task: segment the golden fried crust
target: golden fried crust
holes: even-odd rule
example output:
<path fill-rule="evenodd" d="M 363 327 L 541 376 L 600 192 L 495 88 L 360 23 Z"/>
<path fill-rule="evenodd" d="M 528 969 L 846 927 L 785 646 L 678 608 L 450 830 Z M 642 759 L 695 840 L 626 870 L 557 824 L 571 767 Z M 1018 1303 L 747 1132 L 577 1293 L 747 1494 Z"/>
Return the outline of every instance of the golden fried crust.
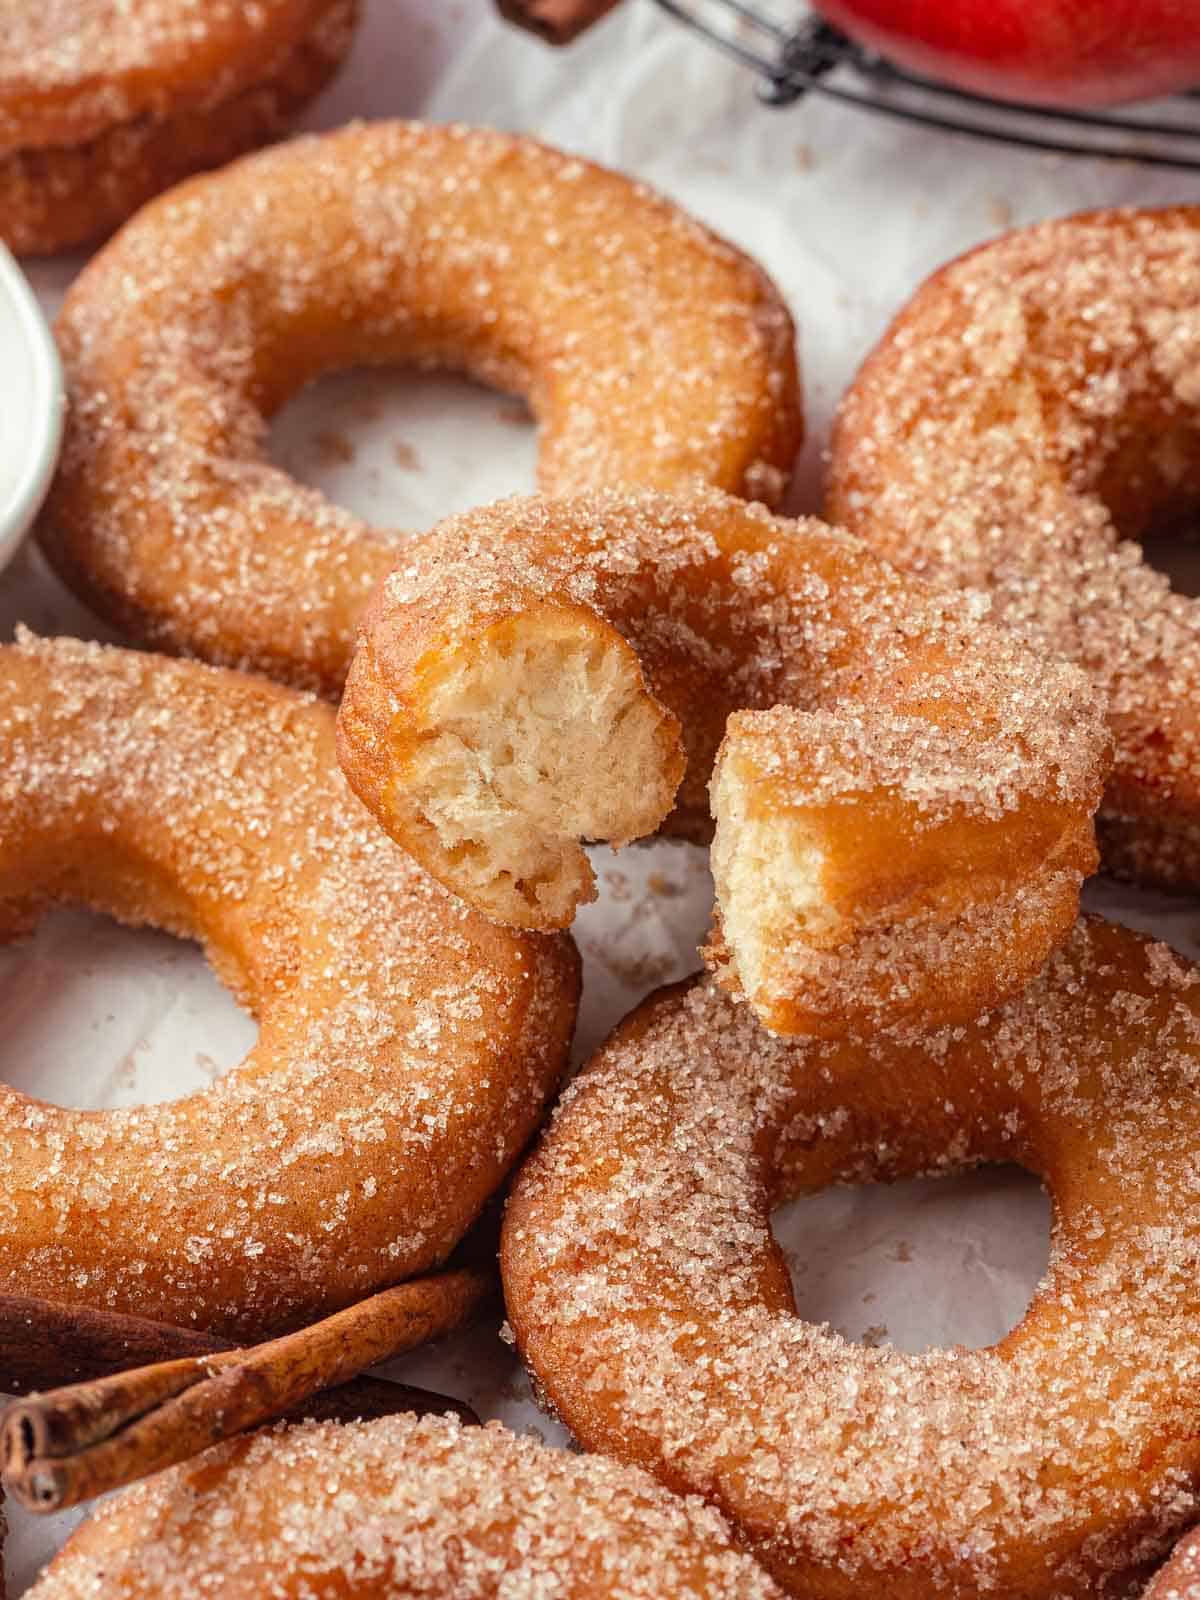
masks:
<path fill-rule="evenodd" d="M 713 855 L 722 932 L 707 952 L 723 983 L 745 995 L 770 1028 L 832 1036 L 910 1016 L 942 1021 L 970 1016 L 1024 984 L 1075 922 L 1081 878 L 1096 864 L 1092 819 L 1105 768 L 1106 738 L 1084 676 L 980 622 L 978 609 L 892 572 L 856 540 L 816 522 L 789 522 L 710 490 L 686 496 L 611 493 L 564 500 L 516 499 L 451 519 L 409 549 L 371 602 L 339 716 L 339 756 L 352 786 L 387 830 L 443 883 L 489 914 L 521 927 L 565 926 L 592 889 L 580 839 L 634 839 L 658 828 L 693 839 L 709 834 L 709 774 L 717 826 Z M 576 746 L 610 722 L 592 772 L 576 770 Z"/>
<path fill-rule="evenodd" d="M 181 187 L 140 212 L 73 285 L 58 324 L 70 401 L 62 469 L 41 526 L 42 545 L 61 574 L 101 612 L 148 642 L 336 694 L 345 678 L 355 625 L 370 589 L 396 558 L 388 539 L 266 462 L 266 419 L 303 383 L 332 367 L 378 363 L 452 366 L 526 395 L 541 424 L 539 481 L 553 493 L 622 481 L 668 487 L 697 481 L 770 500 L 782 494 L 801 435 L 793 327 L 778 294 L 755 264 L 662 199 L 628 179 L 524 139 L 484 130 L 384 122 L 293 142 Z"/>
<path fill-rule="evenodd" d="M 259 1600 L 264 1595 L 394 1600 L 472 1600 L 544 1595 L 559 1600 L 781 1600 L 781 1592 L 758 1563 L 738 1549 L 723 1518 L 697 1498 L 676 1498 L 643 1472 L 599 1457 L 578 1457 L 511 1434 L 498 1424 L 464 1428 L 457 1419 L 396 1416 L 365 1424 L 313 1424 L 275 1429 L 233 1441 L 126 1491 L 78 1529 L 31 1592 L 29 1600 L 187 1600 L 217 1592 L 226 1600 Z"/>
<path fill-rule="evenodd" d="M 1106 864 L 1132 877 L 1190 887 L 1200 880 L 1200 601 L 1174 593 L 1130 540 L 1193 519 L 1200 502 L 1200 207 L 1094 212 L 1018 230 L 947 265 L 918 290 L 865 363 L 842 403 L 834 435 L 828 513 L 897 564 L 932 579 L 989 590 L 998 616 L 1030 640 L 1086 667 L 1108 707 L 1116 758 L 1098 826 Z"/>
<path fill-rule="evenodd" d="M 1143 1600 L 1200 1600 L 1200 1533 L 1193 1531 L 1179 1541 L 1165 1565 L 1158 1571 L 1143 1596 Z"/>
<path fill-rule="evenodd" d="M 1194 1161 L 1200 1131 L 1200 972 L 1165 948 L 1112 925 L 1086 919 L 1022 995 L 963 1029 L 882 1033 L 866 1044 L 787 1043 L 765 1033 L 710 980 L 675 986 L 637 1008 L 567 1092 L 538 1150 L 522 1170 L 506 1214 L 501 1254 L 507 1306 L 519 1348 L 556 1411 L 583 1445 L 648 1467 L 673 1488 L 701 1492 L 731 1518 L 769 1569 L 796 1594 L 823 1600 L 1124 1597 L 1200 1506 L 1200 1198 Z M 1016 1162 L 1043 1176 L 1054 1200 L 1050 1268 L 1021 1323 L 994 1347 L 905 1353 L 859 1345 L 800 1319 L 769 1213 L 789 1198 L 836 1182 L 891 1181 L 979 1164 Z"/>
<path fill-rule="evenodd" d="M 79 145 L 114 127 L 144 116 L 163 121 L 182 111 L 211 109 L 274 74 L 282 60 L 319 26 L 329 10 L 328 0 L 256 0 L 252 6 L 237 0 L 139 0 L 135 6 L 119 0 L 17 0 L 7 6 L 0 41 L 0 153 L 22 148 Z"/>
<path fill-rule="evenodd" d="M 259 1040 L 245 1060 L 208 1090 L 171 1103 L 92 1113 L 46 1105 L 0 1088 L 0 1284 L 6 1292 L 93 1304 L 242 1338 L 310 1320 L 440 1262 L 472 1223 L 536 1127 L 565 1063 L 578 989 L 578 959 L 569 941 L 512 935 L 465 911 L 387 840 L 348 792 L 334 764 L 332 710 L 261 680 L 72 641 L 25 640 L 0 651 L 0 934 L 17 936 L 53 901 L 78 901 L 134 925 L 149 924 L 202 943 L 219 973 L 260 1021 Z"/>
<path fill-rule="evenodd" d="M 269 63 L 265 72 L 214 105 L 203 99 L 106 125 L 79 142 L 20 146 L 0 151 L 0 238 L 19 255 L 47 254 L 75 247 L 111 232 L 144 203 L 186 177 L 220 165 L 280 135 L 304 106 L 324 87 L 350 48 L 359 0 L 325 0 L 321 6 L 306 5 L 310 30 Z"/>

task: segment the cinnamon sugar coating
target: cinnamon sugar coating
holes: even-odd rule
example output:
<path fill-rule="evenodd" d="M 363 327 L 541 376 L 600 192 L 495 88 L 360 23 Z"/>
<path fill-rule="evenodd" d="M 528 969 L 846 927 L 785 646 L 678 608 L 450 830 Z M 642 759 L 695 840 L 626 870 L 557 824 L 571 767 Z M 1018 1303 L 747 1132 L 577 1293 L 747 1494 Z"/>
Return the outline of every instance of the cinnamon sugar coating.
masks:
<path fill-rule="evenodd" d="M 1143 1600 L 1200 1600 L 1200 1532 L 1193 1531 L 1179 1541 L 1169 1559 L 1156 1575 L 1143 1596 Z"/>
<path fill-rule="evenodd" d="M 407 548 L 371 604 L 339 717 L 339 753 L 352 786 L 391 833 L 445 884 L 490 913 L 527 926 L 552 926 L 538 881 L 504 901 L 479 884 L 478 861 L 492 849 L 505 879 L 504 847 L 560 789 L 564 811 L 577 800 L 572 743 L 600 713 L 594 695 L 577 711 L 556 681 L 534 685 L 546 733 L 534 754 L 535 790 L 514 800 L 499 762 L 522 737 L 518 656 L 496 692 L 477 674 L 463 693 L 473 720 L 442 709 L 447 676 L 502 648 L 518 625 L 534 638 L 571 634 L 590 660 L 632 652 L 638 689 L 613 712 L 617 768 L 594 779 L 609 831 L 575 814 L 581 836 L 623 841 L 649 830 L 636 822 L 656 771 L 636 769 L 623 733 L 649 705 L 675 741 L 659 760 L 669 810 L 680 738 L 687 764 L 665 831 L 700 840 L 710 835 L 708 780 L 722 746 L 713 789 L 721 930 L 710 951 L 723 983 L 745 994 L 769 1027 L 831 1036 L 911 1014 L 942 1021 L 967 1017 L 1023 984 L 1075 922 L 1081 878 L 1095 865 L 1091 818 L 1100 793 L 1107 742 L 1084 677 L 981 622 L 981 608 L 894 574 L 857 541 L 816 521 L 788 522 L 712 490 L 684 496 L 615 492 L 562 500 L 516 498 L 453 518 Z M 489 831 L 460 840 L 441 821 L 458 796 L 422 790 L 430 748 L 460 748 L 478 726 L 480 699 L 500 730 L 465 771 Z M 783 911 L 753 903 L 759 888 L 795 898 Z M 788 828 L 802 841 L 792 883 Z M 613 816 L 623 785 L 629 816 Z"/>
<path fill-rule="evenodd" d="M 1115 744 L 1115 767 L 1100 818 L 1101 847 L 1108 866 L 1142 879 L 1195 888 L 1200 873 L 1200 601 L 1172 593 L 1168 579 L 1147 565 L 1135 541 L 1149 532 L 1196 516 L 1200 498 L 1200 207 L 1089 213 L 1016 231 L 947 265 L 918 291 L 868 358 L 842 404 L 834 439 L 828 513 L 897 564 L 930 578 L 990 591 L 997 616 L 1033 642 L 1084 665 L 1106 700 Z"/>
<path fill-rule="evenodd" d="M 567 1092 L 537 1153 L 524 1166 L 506 1214 L 501 1263 L 516 1342 L 556 1411 L 584 1445 L 647 1465 L 671 1486 L 701 1492 L 733 1519 L 763 1562 L 799 1596 L 928 1600 L 940 1596 L 1043 1600 L 1125 1596 L 1200 1509 L 1200 997 L 1200 971 L 1164 947 L 1097 920 L 1085 920 L 1024 994 L 962 1029 L 882 1034 L 868 1044 L 788 1044 L 763 1032 L 709 980 L 669 988 L 634 1012 Z M 786 1264 L 769 1228 L 770 1211 L 788 1198 L 835 1182 L 889 1180 L 958 1170 L 982 1162 L 1016 1162 L 1042 1175 L 1054 1199 L 1050 1268 L 1021 1323 L 994 1347 L 916 1353 L 857 1345 L 798 1317 Z"/>
<path fill-rule="evenodd" d="M 264 453 L 267 419 L 303 383 L 334 367 L 378 363 L 450 366 L 526 396 L 541 424 L 539 480 L 552 493 L 624 481 L 666 487 L 699 481 L 773 500 L 783 491 L 802 434 L 792 324 L 778 293 L 754 263 L 641 184 L 520 137 L 460 127 L 381 123 L 294 141 L 181 187 L 144 210 L 81 274 L 58 320 L 70 400 L 63 464 L 42 524 L 42 544 L 62 576 L 102 613 L 150 643 L 336 694 L 347 670 L 355 624 L 371 588 L 396 558 L 390 539 L 269 464 Z"/>
<path fill-rule="evenodd" d="M 40 6 L 18 0 L 17 35 L 32 34 L 29 52 L 17 59 L 8 15 L 0 39 L 0 238 L 19 255 L 42 255 L 70 249 L 109 233 L 149 199 L 197 172 L 212 169 L 280 135 L 331 78 L 350 48 L 359 11 L 358 0 L 308 0 L 304 3 L 243 6 L 185 0 L 120 7 L 105 3 Z M 30 74 L 41 70 L 59 75 L 43 80 L 46 95 L 29 93 Z M 163 80 L 158 55 L 168 56 L 176 74 Z M 102 62 L 125 62 L 107 78 Z M 19 82 L 26 97 L 14 104 L 13 81 Z M 228 56 L 236 42 L 244 53 Z"/>
<path fill-rule="evenodd" d="M 30 1593 L 30 1600 L 193 1600 L 218 1593 L 225 1600 L 328 1596 L 408 1600 L 780 1600 L 780 1591 L 758 1564 L 736 1548 L 725 1521 L 696 1497 L 676 1498 L 643 1472 L 599 1457 L 580 1458 L 514 1435 L 497 1424 L 465 1429 L 457 1419 L 396 1416 L 365 1424 L 310 1424 L 266 1430 L 231 1442 L 123 1492 L 78 1529 Z"/>
<path fill-rule="evenodd" d="M 0 153 L 22 148 L 78 144 L 142 116 L 161 121 L 186 108 L 212 108 L 272 74 L 280 61 L 316 26 L 328 8 L 324 0 L 257 0 L 251 5 L 228 0 L 7 0 L 0 40 Z"/>
<path fill-rule="evenodd" d="M 25 933 L 48 903 L 64 899 L 200 941 L 223 978 L 260 1021 L 259 1040 L 243 1062 L 205 1091 L 171 1103 L 100 1112 L 59 1108 L 0 1085 L 0 1286 L 6 1291 L 110 1308 L 242 1338 L 308 1321 L 441 1262 L 477 1216 L 536 1127 L 565 1063 L 578 989 L 578 959 L 567 941 L 515 936 L 466 911 L 389 842 L 348 792 L 334 761 L 334 716 L 328 707 L 260 680 L 75 641 L 38 641 L 27 635 L 0 651 L 0 936 Z"/>

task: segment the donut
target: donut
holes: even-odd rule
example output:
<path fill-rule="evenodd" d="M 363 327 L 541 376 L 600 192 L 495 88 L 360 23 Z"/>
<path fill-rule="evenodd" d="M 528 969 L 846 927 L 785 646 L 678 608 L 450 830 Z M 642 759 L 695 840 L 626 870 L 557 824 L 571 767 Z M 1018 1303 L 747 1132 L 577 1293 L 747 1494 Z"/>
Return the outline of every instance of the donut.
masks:
<path fill-rule="evenodd" d="M 251 7 L 228 0 L 158 0 L 133 6 L 112 0 L 91 0 L 85 5 L 38 5 L 35 0 L 9 0 L 0 37 L 0 238 L 20 254 L 42 254 L 78 246 L 115 228 L 147 200 L 190 174 L 218 165 L 278 135 L 328 81 L 350 48 L 358 0 L 257 0 Z"/>
<path fill-rule="evenodd" d="M 1158 1572 L 1143 1596 L 1143 1600 L 1200 1600 L 1200 1531 L 1194 1530 L 1182 1538 L 1165 1564 Z"/>
<path fill-rule="evenodd" d="M 201 941 L 219 974 L 260 1022 L 259 1040 L 243 1062 L 204 1091 L 173 1102 L 97 1112 L 54 1107 L 0 1085 L 0 1291 L 142 1315 L 243 1341 L 308 1322 L 441 1262 L 473 1222 L 532 1134 L 565 1064 L 578 988 L 577 956 L 565 941 L 514 935 L 467 911 L 389 842 L 348 792 L 335 763 L 333 710 L 262 680 L 97 645 L 23 637 L 0 651 L 0 937 L 26 933 L 49 904 L 65 900 Z"/>
<path fill-rule="evenodd" d="M 370 605 L 340 711 L 339 756 L 351 785 L 388 832 L 446 886 L 494 919 L 527 929 L 563 927 L 596 888 L 581 840 L 631 841 L 658 829 L 699 841 L 709 836 L 710 773 L 719 925 L 708 959 L 772 1030 L 831 1035 L 909 1015 L 964 1017 L 1023 984 L 1075 922 L 1081 878 L 1095 864 L 1092 819 L 1102 780 L 1105 738 L 1084 676 L 977 622 L 977 608 L 891 573 L 858 542 L 816 522 L 790 522 L 709 489 L 684 496 L 606 492 L 559 501 L 520 497 L 452 519 L 406 550 Z"/>
<path fill-rule="evenodd" d="M 336 366 L 389 363 L 455 367 L 527 398 L 540 421 L 539 480 L 549 492 L 625 481 L 666 488 L 698 481 L 770 501 L 781 495 L 802 434 L 791 320 L 775 289 L 753 263 L 671 205 L 628 179 L 519 137 L 468 128 L 382 123 L 291 142 L 179 188 L 141 212 L 81 274 L 58 321 L 69 399 L 64 459 L 42 526 L 42 546 L 65 581 L 103 615 L 157 648 L 251 669 L 337 697 L 352 653 L 355 625 L 371 589 L 395 561 L 395 542 L 268 463 L 263 450 L 268 417 L 305 382 Z"/>
<path fill-rule="evenodd" d="M 246 1435 L 126 1490 L 78 1528 L 29 1593 L 29 1600 L 136 1600 L 188 1600 L 215 1593 L 227 1600 L 258 1600 L 265 1595 L 386 1597 L 390 1600 L 519 1600 L 781 1600 L 781 1592 L 757 1563 L 737 1548 L 723 1519 L 699 1499 L 674 1497 L 642 1471 L 597 1457 L 580 1458 L 510 1433 L 501 1426 L 463 1427 L 458 1419 L 397 1416 L 364 1424 L 305 1424 Z"/>
<path fill-rule="evenodd" d="M 888 559 L 926 578 L 988 590 L 997 616 L 1035 644 L 1082 664 L 1107 701 L 1116 757 L 1097 828 L 1106 867 L 1144 881 L 1195 889 L 1200 874 L 1200 601 L 1172 593 L 1168 579 L 1146 563 L 1135 540 L 1192 516 L 1200 505 L 1200 206 L 1166 210 L 1093 212 L 1018 230 L 957 260 L 934 275 L 898 315 L 844 397 L 834 433 L 827 512 Z"/>
<path fill-rule="evenodd" d="M 709 980 L 666 989 L 634 1011 L 567 1093 L 539 1150 L 523 1168 L 504 1221 L 502 1263 L 508 1314 L 519 1348 L 553 1407 L 583 1446 L 647 1466 L 673 1489 L 700 1492 L 726 1514 L 779 1582 L 807 1600 L 1119 1597 L 1200 1510 L 1200 1222 L 1195 1153 L 1200 1135 L 1200 972 L 1167 949 L 1110 924 L 1084 920 L 1023 994 L 963 1028 L 894 1030 L 862 1043 L 789 1043 L 771 1037 Z M 1054 1201 L 1050 1267 L 1021 1323 L 994 1347 L 906 1353 L 850 1343 L 829 1328 L 801 1321 L 769 1212 L 789 1197 L 837 1182 L 887 1181 L 961 1169 L 983 1162 L 1017 1162 L 1042 1176 Z"/>

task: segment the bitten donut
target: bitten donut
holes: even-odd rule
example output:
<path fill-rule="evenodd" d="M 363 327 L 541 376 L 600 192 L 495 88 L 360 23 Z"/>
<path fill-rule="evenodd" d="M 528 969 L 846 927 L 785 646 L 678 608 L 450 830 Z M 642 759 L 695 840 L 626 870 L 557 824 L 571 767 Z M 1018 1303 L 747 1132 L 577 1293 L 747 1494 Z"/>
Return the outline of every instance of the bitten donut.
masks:
<path fill-rule="evenodd" d="M 8 0 L 0 33 L 0 238 L 19 253 L 45 253 L 75 246 L 116 227 L 142 203 L 187 175 L 220 164 L 281 133 L 295 114 L 324 86 L 345 55 L 353 35 L 358 0 L 257 0 L 253 6 L 226 0 L 147 0 L 135 5 L 99 0 L 67 5 Z"/>
<path fill-rule="evenodd" d="M 977 609 L 890 572 L 857 541 L 815 522 L 793 523 L 709 490 L 686 497 L 604 494 L 564 501 L 517 499 L 452 519 L 406 551 L 372 603 L 341 708 L 338 749 L 352 786 L 391 834 L 446 885 L 497 920 L 528 927 L 562 927 L 596 890 L 581 840 L 626 841 L 666 829 L 689 838 L 708 837 L 710 772 L 719 931 L 709 958 L 776 1030 L 833 1035 L 911 1012 L 940 1019 L 969 1015 L 1027 980 L 1075 921 L 1081 877 L 1095 864 L 1091 816 L 1100 794 L 1105 739 L 1082 675 L 979 623 Z"/>
<path fill-rule="evenodd" d="M 25 933 L 48 904 L 65 899 L 202 942 L 219 973 L 260 1021 L 260 1039 L 244 1061 L 205 1091 L 174 1102 L 98 1112 L 57 1108 L 0 1085 L 0 1289 L 109 1308 L 244 1339 L 308 1321 L 442 1261 L 476 1217 L 536 1127 L 566 1059 L 577 994 L 577 957 L 566 942 L 513 935 L 466 911 L 389 842 L 348 792 L 335 764 L 333 711 L 261 680 L 73 641 L 26 638 L 0 650 L 0 934 Z"/>
<path fill-rule="evenodd" d="M 81 1525 L 29 1594 L 29 1600 L 82 1600 L 102 1594 L 115 1600 L 187 1600 L 218 1593 L 226 1600 L 252 1600 L 279 1595 L 438 1600 L 780 1600 L 781 1592 L 757 1562 L 737 1549 L 725 1520 L 695 1497 L 676 1498 L 642 1471 L 597 1457 L 580 1458 L 512 1434 L 499 1425 L 463 1427 L 457 1419 L 397 1416 L 365 1424 L 308 1424 L 245 1436 L 127 1490 Z"/>
<path fill-rule="evenodd" d="M 1143 1596 L 1143 1600 L 1200 1600 L 1200 1530 L 1194 1530 L 1180 1540 L 1166 1563 L 1158 1572 Z"/>
<path fill-rule="evenodd" d="M 270 464 L 265 454 L 266 419 L 303 383 L 334 367 L 384 363 L 450 366 L 526 396 L 540 423 L 539 480 L 552 493 L 624 481 L 666 488 L 698 481 L 770 501 L 782 493 L 801 434 L 792 322 L 771 283 L 747 258 L 635 182 L 528 140 L 485 130 L 383 123 L 289 143 L 181 188 L 146 209 L 89 266 L 71 290 L 58 325 L 70 401 L 62 467 L 43 522 L 42 544 L 60 573 L 93 607 L 146 642 L 337 695 L 349 661 L 356 622 L 371 588 L 396 559 L 395 543 Z"/>
<path fill-rule="evenodd" d="M 672 1488 L 700 1492 L 727 1514 L 769 1570 L 797 1595 L 833 1600 L 1117 1599 L 1200 1510 L 1200 1196 L 1195 1155 L 1200 1137 L 1200 969 L 1116 926 L 1085 920 L 1023 995 L 963 1029 L 878 1035 L 868 1045 L 789 1045 L 770 1037 L 710 981 L 675 986 L 638 1008 L 568 1091 L 538 1152 L 523 1169 L 504 1222 L 502 1262 L 510 1320 L 520 1349 L 555 1409 L 582 1444 L 649 1467 Z M 910 1353 L 858 1345 L 800 1318 L 769 1213 L 789 1197 L 836 1182 L 891 1180 L 982 1163 L 1017 1162 L 1043 1177 L 1054 1200 L 1050 1268 L 1020 1324 L 994 1347 Z"/>
<path fill-rule="evenodd" d="M 988 590 L 997 615 L 1034 643 L 1083 664 L 1107 702 L 1116 762 L 1098 824 L 1102 853 L 1109 867 L 1143 879 L 1195 888 L 1200 879 L 1200 601 L 1172 593 L 1167 579 L 1148 565 L 1133 540 L 1196 515 L 1200 498 L 1200 208 L 1089 213 L 1017 231 L 948 265 L 921 288 L 868 359 L 843 402 L 834 437 L 828 513 L 899 565 L 927 577 Z"/>

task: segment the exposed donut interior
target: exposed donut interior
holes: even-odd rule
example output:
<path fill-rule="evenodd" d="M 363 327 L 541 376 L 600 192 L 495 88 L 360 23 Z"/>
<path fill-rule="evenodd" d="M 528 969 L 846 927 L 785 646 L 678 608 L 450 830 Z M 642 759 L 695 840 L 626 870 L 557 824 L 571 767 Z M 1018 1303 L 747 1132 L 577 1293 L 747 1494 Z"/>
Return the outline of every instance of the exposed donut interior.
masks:
<path fill-rule="evenodd" d="M 544 605 L 496 623 L 440 660 L 425 678 L 420 723 L 403 727 L 405 755 L 396 801 L 412 812 L 432 847 L 471 889 L 475 903 L 499 920 L 520 926 L 568 926 L 578 903 L 595 897 L 595 876 L 580 841 L 604 839 L 618 845 L 654 833 L 670 810 L 685 764 L 678 720 L 650 693 L 634 650 L 611 625 L 580 610 Z"/>

